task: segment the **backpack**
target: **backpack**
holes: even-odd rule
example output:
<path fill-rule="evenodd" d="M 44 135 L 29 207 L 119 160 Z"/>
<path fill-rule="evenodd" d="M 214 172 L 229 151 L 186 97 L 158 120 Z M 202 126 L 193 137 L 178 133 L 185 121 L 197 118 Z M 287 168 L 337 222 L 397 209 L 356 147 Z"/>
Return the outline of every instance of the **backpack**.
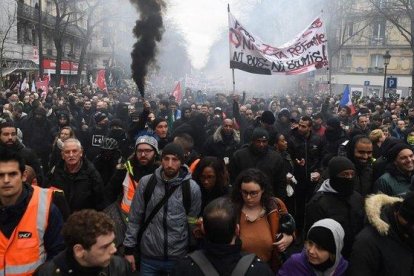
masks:
<path fill-rule="evenodd" d="M 188 255 L 197 265 L 205 276 L 218 276 L 220 275 L 205 255 L 202 250 L 197 250 Z M 256 256 L 255 254 L 248 254 L 241 257 L 232 271 L 231 276 L 241 276 L 245 275 L 253 261 L 255 260 Z"/>

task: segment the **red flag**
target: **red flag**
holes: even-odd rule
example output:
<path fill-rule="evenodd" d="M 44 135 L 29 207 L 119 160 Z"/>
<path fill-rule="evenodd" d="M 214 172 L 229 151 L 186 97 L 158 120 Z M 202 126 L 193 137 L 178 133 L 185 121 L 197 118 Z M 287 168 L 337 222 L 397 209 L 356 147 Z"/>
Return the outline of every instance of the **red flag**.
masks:
<path fill-rule="evenodd" d="M 176 102 L 181 103 L 182 97 L 182 92 L 181 88 L 180 81 L 179 81 L 173 91 L 172 94 L 175 98 Z"/>
<path fill-rule="evenodd" d="M 42 89 L 44 93 L 45 92 L 47 93 L 48 91 L 49 79 L 46 79 L 42 81 L 37 81 L 36 84 L 36 88 L 38 89 Z"/>
<path fill-rule="evenodd" d="M 106 82 L 105 79 L 105 70 L 99 70 L 97 74 L 96 83 L 97 87 L 102 90 L 106 90 L 107 88 Z"/>

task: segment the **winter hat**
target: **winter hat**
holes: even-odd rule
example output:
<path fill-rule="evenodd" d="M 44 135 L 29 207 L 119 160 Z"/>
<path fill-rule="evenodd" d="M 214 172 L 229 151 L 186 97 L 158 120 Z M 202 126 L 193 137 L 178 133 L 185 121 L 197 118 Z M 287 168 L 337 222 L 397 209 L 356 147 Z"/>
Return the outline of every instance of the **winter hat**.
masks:
<path fill-rule="evenodd" d="M 156 139 L 154 137 L 147 135 L 143 135 L 138 137 L 135 144 L 135 148 L 140 144 L 147 144 L 153 147 L 156 152 L 159 153 L 158 147 L 158 143 Z"/>
<path fill-rule="evenodd" d="M 338 156 L 331 159 L 328 164 L 329 177 L 332 179 L 336 177 L 340 172 L 347 170 L 354 170 L 355 172 L 355 167 L 353 163 L 348 158 L 340 156 Z"/>
<path fill-rule="evenodd" d="M 184 152 L 183 148 L 179 145 L 174 143 L 169 143 L 163 148 L 162 152 L 162 156 L 169 155 L 174 155 L 178 158 L 179 158 L 182 163 L 184 163 Z"/>
<path fill-rule="evenodd" d="M 95 112 L 94 119 L 96 123 L 98 123 L 102 121 L 107 118 L 106 114 L 101 112 L 97 112 L 96 114 Z"/>
<path fill-rule="evenodd" d="M 336 254 L 336 247 L 335 240 L 333 234 L 331 230 L 325 227 L 321 226 L 313 226 L 308 232 L 307 236 L 307 240 L 309 240 L 313 242 L 327 251 L 333 254 Z"/>
<path fill-rule="evenodd" d="M 332 128 L 337 129 L 341 127 L 340 124 L 340 120 L 337 118 L 333 117 L 333 118 L 328 119 L 326 123 L 327 125 L 328 126 Z"/>
<path fill-rule="evenodd" d="M 115 127 L 119 127 L 124 128 L 124 124 L 123 124 L 122 120 L 118 119 L 113 119 L 110 123 L 110 128 Z"/>
<path fill-rule="evenodd" d="M 252 141 L 254 141 L 258 139 L 264 139 L 268 140 L 269 138 L 269 136 L 268 131 L 262 128 L 255 128 L 252 134 Z"/>
<path fill-rule="evenodd" d="M 408 145 L 404 143 L 398 143 L 396 144 L 390 148 L 386 156 L 388 161 L 394 161 L 397 157 L 400 152 L 405 149 L 410 149 L 411 151 L 411 147 Z"/>
<path fill-rule="evenodd" d="M 282 108 L 278 114 L 278 118 L 285 117 L 290 118 L 291 114 L 289 110 L 286 108 Z"/>
<path fill-rule="evenodd" d="M 403 201 L 399 209 L 399 213 L 401 216 L 402 217 L 410 223 L 414 223 L 414 192 L 408 192 L 405 196 Z"/>
<path fill-rule="evenodd" d="M 275 118 L 272 112 L 270 111 L 264 111 L 261 116 L 261 120 L 262 122 L 270 125 L 274 124 L 275 120 Z"/>

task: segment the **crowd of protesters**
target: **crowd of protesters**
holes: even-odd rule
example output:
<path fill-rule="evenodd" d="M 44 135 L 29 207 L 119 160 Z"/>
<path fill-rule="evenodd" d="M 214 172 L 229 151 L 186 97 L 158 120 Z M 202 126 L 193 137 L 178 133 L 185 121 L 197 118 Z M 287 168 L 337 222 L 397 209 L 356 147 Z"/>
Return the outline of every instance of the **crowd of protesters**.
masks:
<path fill-rule="evenodd" d="M 9 90 L 0 92 L 0 260 L 0 274 L 9 275 L 101 275 L 131 275 L 137 271 L 142 275 L 233 275 L 321 275 L 414 275 L 414 181 L 414 105 L 409 98 L 383 101 L 374 97 L 354 98 L 354 108 L 339 105 L 341 95 L 333 96 L 318 93 L 311 96 L 291 94 L 262 98 L 244 93 L 240 95 L 219 93 L 212 95 L 187 89 L 180 102 L 168 94 L 148 94 L 144 99 L 128 88 L 98 91 L 88 86 L 80 88 L 63 86 L 37 92 Z"/>

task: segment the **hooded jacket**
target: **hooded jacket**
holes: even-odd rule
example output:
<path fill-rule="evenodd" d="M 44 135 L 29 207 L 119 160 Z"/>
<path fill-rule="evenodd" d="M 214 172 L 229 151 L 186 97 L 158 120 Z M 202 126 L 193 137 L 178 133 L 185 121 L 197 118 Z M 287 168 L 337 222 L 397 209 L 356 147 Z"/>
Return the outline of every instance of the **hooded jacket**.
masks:
<path fill-rule="evenodd" d="M 335 260 L 334 265 L 330 268 L 323 272 L 315 270 L 311 265 L 308 260 L 305 249 L 300 253 L 294 254 L 287 260 L 279 271 L 277 275 L 284 276 L 309 275 L 310 276 L 338 276 L 345 275 L 348 266 L 348 262 L 342 257 L 341 252 L 343 245 L 343 241 L 345 233 L 343 229 L 339 223 L 331 219 L 322 219 L 324 220 L 317 221 L 311 228 L 318 226 L 323 227 L 329 229 L 332 233 L 335 241 L 336 249 Z"/>
<path fill-rule="evenodd" d="M 204 156 L 215 156 L 222 160 L 225 156 L 226 157 L 230 158 L 233 154 L 240 146 L 240 136 L 233 128 L 232 132 L 232 136 L 226 137 L 222 134 L 222 126 L 220 126 L 214 133 L 213 135 L 209 137 L 204 145 Z"/>
<path fill-rule="evenodd" d="M 356 238 L 350 258 L 350 266 L 348 271 L 348 275 L 357 276 L 414 276 L 414 250 L 401 240 L 398 232 L 394 212 L 403 200 L 401 198 L 378 194 L 367 198 L 365 205 L 365 209 L 368 221 L 369 222 Z"/>
<path fill-rule="evenodd" d="M 176 189 L 166 203 L 154 217 L 143 234 L 140 244 L 137 244 L 137 235 L 141 226 L 157 204 L 163 197 L 167 189 L 177 185 L 181 185 L 185 180 L 190 180 L 191 198 L 191 206 L 188 216 L 193 217 L 197 217 L 200 212 L 201 206 L 201 193 L 198 184 L 192 180 L 187 166 L 183 165 L 180 170 L 179 175 L 173 179 L 165 181 L 162 177 L 162 167 L 157 168 L 154 173 L 157 181 L 154 190 L 146 208 L 142 208 L 142 202 L 144 202 L 144 192 L 152 175 L 147 175 L 141 178 L 139 187 L 133 198 L 129 215 L 127 229 L 124 242 L 125 250 L 125 254 L 129 255 L 133 253 L 136 246 L 140 246 L 141 256 L 149 258 L 163 260 L 166 258 L 171 259 L 176 259 L 184 257 L 187 253 L 188 249 L 188 228 L 187 217 L 183 202 L 183 196 L 181 188 Z"/>
<path fill-rule="evenodd" d="M 354 191 L 351 196 L 346 198 L 339 196 L 337 191 L 330 186 L 329 179 L 325 180 L 320 188 L 314 196 L 310 200 L 306 207 L 305 220 L 305 233 L 309 230 L 311 225 L 317 221 L 326 218 L 331 218 L 341 224 L 345 232 L 344 247 L 341 253 L 346 257 L 348 257 L 351 251 L 352 246 L 355 237 L 363 227 L 363 221 L 364 217 L 363 208 L 363 199 L 360 194 Z"/>

